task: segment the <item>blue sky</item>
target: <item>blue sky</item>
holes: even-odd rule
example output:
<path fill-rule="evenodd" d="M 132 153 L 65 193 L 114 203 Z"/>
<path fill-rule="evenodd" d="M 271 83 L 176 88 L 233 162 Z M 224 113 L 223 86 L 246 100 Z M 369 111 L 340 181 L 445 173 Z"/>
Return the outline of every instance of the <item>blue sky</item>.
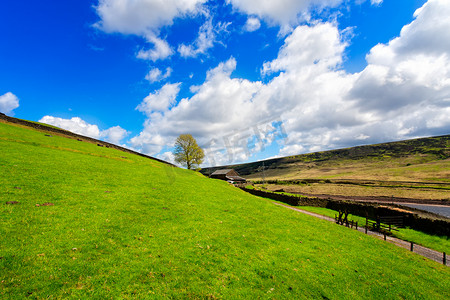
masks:
<path fill-rule="evenodd" d="M 0 3 L 0 111 L 19 118 L 49 123 L 78 133 L 113 142 L 167 160 L 172 160 L 170 152 L 177 135 L 190 132 L 207 152 L 206 165 L 228 164 L 351 146 L 450 133 L 450 2 L 445 0 L 282 0 L 235 0 L 217 1 L 195 0 L 166 0 L 27 1 L 4 1 Z"/>

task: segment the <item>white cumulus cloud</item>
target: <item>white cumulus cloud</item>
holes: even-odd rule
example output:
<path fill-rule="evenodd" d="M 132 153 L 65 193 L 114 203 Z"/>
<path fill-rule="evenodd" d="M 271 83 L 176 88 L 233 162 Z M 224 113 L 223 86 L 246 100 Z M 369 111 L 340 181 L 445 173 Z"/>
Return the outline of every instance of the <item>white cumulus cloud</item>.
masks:
<path fill-rule="evenodd" d="M 167 67 L 165 73 L 164 73 L 158 68 L 152 68 L 145 77 L 145 79 L 149 81 L 151 83 L 157 82 L 165 79 L 169 77 L 170 77 L 171 74 L 173 70 L 169 67 Z"/>
<path fill-rule="evenodd" d="M 19 100 L 17 96 L 10 92 L 8 92 L 3 95 L 0 96 L 0 112 L 9 115 L 14 115 L 13 110 L 19 107 Z"/>
<path fill-rule="evenodd" d="M 116 144 L 120 144 L 120 143 L 129 133 L 128 131 L 124 129 L 119 126 L 114 126 L 100 132 L 100 138 L 102 138 L 111 143 Z"/>
<path fill-rule="evenodd" d="M 316 8 L 321 9 L 327 7 L 335 7 L 342 3 L 342 0 L 281 0 L 277 1 L 269 0 L 227 0 L 227 3 L 231 3 L 233 7 L 244 13 L 251 15 L 255 15 L 268 21 L 280 25 L 288 25 L 296 23 L 299 18 L 306 16 L 311 8 Z"/>
<path fill-rule="evenodd" d="M 136 57 L 145 60 L 150 60 L 154 62 L 158 60 L 162 60 L 167 58 L 171 56 L 174 52 L 172 48 L 166 41 L 159 38 L 152 33 L 146 34 L 146 36 L 148 41 L 153 44 L 153 48 L 149 49 L 142 49 L 137 53 Z"/>
<path fill-rule="evenodd" d="M 40 119 L 39 122 L 51 125 L 82 135 L 90 137 L 96 139 L 103 139 L 109 142 L 116 144 L 120 143 L 121 140 L 126 137 L 129 133 L 124 129 L 119 126 L 115 126 L 105 130 L 100 130 L 97 125 L 90 124 L 78 117 L 74 117 L 70 119 L 66 119 L 47 115 Z"/>
<path fill-rule="evenodd" d="M 258 30 L 260 28 L 261 24 L 259 19 L 254 17 L 249 17 L 247 20 L 245 25 L 244 28 L 246 31 L 251 32 Z"/>
<path fill-rule="evenodd" d="M 164 85 L 161 89 L 154 93 L 150 93 L 137 108 L 139 111 L 144 112 L 148 117 L 154 112 L 158 111 L 163 112 L 169 109 L 171 105 L 172 105 L 176 102 L 176 98 L 180 89 L 180 82 L 175 84 L 168 84 Z"/>
<path fill-rule="evenodd" d="M 96 7 L 96 11 L 100 19 L 94 26 L 103 31 L 109 33 L 119 33 L 127 35 L 131 34 L 144 37 L 147 41 L 153 45 L 152 49 L 140 50 L 137 55 L 138 58 L 155 61 L 160 59 L 164 59 L 175 53 L 168 43 L 159 37 L 159 32 L 162 27 L 172 25 L 174 19 L 178 17 L 184 17 L 188 15 L 194 15 L 200 12 L 201 6 L 206 0 L 167 0 L 163 1 L 157 0 L 100 0 Z"/>
<path fill-rule="evenodd" d="M 314 65 L 320 65 L 333 68 L 339 65 L 342 61 L 342 54 L 346 46 L 342 41 L 338 30 L 335 26 L 329 23 L 320 23 L 314 26 L 300 26 L 295 29 L 292 34 L 285 39 L 285 43 L 279 51 L 278 58 L 270 62 L 264 63 L 262 73 L 265 74 L 280 71 L 294 71 L 299 68 L 303 68 Z"/>
<path fill-rule="evenodd" d="M 201 4 L 205 2 L 206 0 L 113 0 L 100 0 L 95 10 L 101 19 L 94 25 L 98 28 L 106 32 L 112 33 L 115 32 L 125 34 L 145 35 L 150 32 L 157 32 L 161 27 L 172 24 L 173 20 L 177 17 L 181 17 L 188 14 L 194 14 L 198 12 Z"/>
<path fill-rule="evenodd" d="M 352 91 L 352 96 L 361 100 L 361 109 L 391 112 L 403 109 L 407 106 L 423 106 L 439 108 L 447 106 L 450 93 L 450 6 L 448 1 L 442 0 L 431 0 L 415 12 L 416 19 L 411 23 L 403 27 L 399 36 L 386 44 L 380 44 L 372 48 L 366 59 L 369 64 L 361 74 Z"/>

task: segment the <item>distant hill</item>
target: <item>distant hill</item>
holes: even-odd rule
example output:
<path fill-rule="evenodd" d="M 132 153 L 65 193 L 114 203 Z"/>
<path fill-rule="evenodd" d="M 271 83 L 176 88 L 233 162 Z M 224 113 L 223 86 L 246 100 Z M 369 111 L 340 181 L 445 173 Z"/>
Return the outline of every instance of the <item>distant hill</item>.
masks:
<path fill-rule="evenodd" d="M 341 178 L 364 179 L 417 180 L 450 181 L 450 135 L 440 136 L 361 146 L 278 158 L 249 163 L 201 169 L 202 174 L 208 175 L 218 169 L 227 168 L 235 169 L 240 175 L 252 179 L 261 179 L 263 176 L 262 167 L 264 163 L 264 176 L 269 179 Z"/>

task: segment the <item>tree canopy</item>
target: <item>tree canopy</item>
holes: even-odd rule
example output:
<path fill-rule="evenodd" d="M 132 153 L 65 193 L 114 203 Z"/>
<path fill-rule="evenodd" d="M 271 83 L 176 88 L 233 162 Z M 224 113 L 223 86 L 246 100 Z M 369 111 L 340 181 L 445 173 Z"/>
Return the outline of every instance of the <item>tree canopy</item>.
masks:
<path fill-rule="evenodd" d="M 191 134 L 181 134 L 177 139 L 175 143 L 175 147 L 173 153 L 176 162 L 181 164 L 187 167 L 187 169 L 192 169 L 199 166 L 203 161 L 205 155 L 202 149 L 198 145 L 196 141 Z"/>

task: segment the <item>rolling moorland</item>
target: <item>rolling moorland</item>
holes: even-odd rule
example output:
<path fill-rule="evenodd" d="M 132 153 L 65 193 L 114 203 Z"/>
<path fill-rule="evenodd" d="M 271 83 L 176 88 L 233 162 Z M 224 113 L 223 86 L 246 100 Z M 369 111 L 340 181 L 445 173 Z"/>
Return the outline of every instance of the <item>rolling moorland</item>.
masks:
<path fill-rule="evenodd" d="M 203 169 L 201 172 L 206 175 L 211 173 L 220 168 L 233 168 L 241 175 L 250 180 L 260 184 L 264 179 L 271 184 L 267 188 L 271 190 L 283 189 L 288 192 L 299 193 L 304 195 L 340 199 L 344 198 L 358 200 L 376 201 L 415 202 L 421 203 L 436 199 L 435 204 L 440 202 L 450 204 L 450 135 L 363 146 L 305 154 L 250 163 Z"/>
<path fill-rule="evenodd" d="M 370 145 L 290 156 L 249 163 L 202 169 L 202 173 L 207 174 L 219 168 L 232 168 L 250 180 L 261 180 L 263 176 L 262 167 L 264 162 L 265 168 L 265 176 L 267 180 L 275 179 L 282 180 L 311 179 L 342 179 L 365 180 L 404 181 L 419 181 L 442 182 L 450 183 L 450 135 L 441 136 Z"/>
<path fill-rule="evenodd" d="M 0 121 L 0 299 L 38 298 L 199 298 L 220 299 L 241 298 L 300 299 L 304 298 L 347 299 L 415 298 L 446 299 L 450 298 L 450 268 L 392 245 L 344 227 L 274 205 L 272 201 L 247 194 L 223 181 L 209 179 L 199 173 L 182 169 L 135 154 L 101 146 L 89 139 L 81 139 Z"/>

